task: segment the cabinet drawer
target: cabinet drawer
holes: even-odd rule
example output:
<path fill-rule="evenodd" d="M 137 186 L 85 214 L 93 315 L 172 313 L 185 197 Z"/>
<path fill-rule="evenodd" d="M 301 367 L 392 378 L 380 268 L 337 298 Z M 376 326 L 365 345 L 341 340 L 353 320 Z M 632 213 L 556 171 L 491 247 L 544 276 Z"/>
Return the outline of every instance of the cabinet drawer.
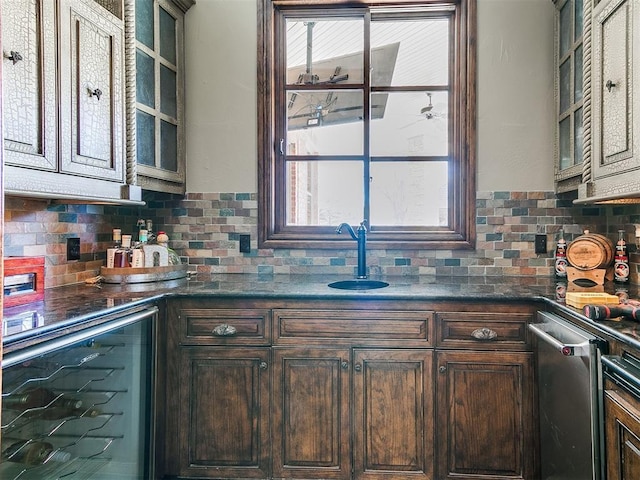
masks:
<path fill-rule="evenodd" d="M 532 321 L 531 314 L 517 313 L 480 313 L 458 312 L 437 313 L 436 320 L 436 327 L 437 345 L 440 347 L 465 348 L 477 350 L 528 350 L 530 345 L 530 333 L 526 325 Z"/>
<path fill-rule="evenodd" d="M 232 344 L 269 345 L 271 338 L 271 319 L 269 309 L 181 309 L 179 315 L 181 344 L 186 345 L 221 345 Z"/>
<path fill-rule="evenodd" d="M 297 344 L 302 340 L 316 341 L 320 340 L 341 343 L 365 342 L 369 345 L 393 345 L 406 347 L 413 346 L 431 346 L 432 336 L 433 312 L 403 311 L 341 310 L 340 311 L 324 310 L 281 310 L 273 310 L 275 324 L 274 333 L 274 342 L 278 344 Z"/>

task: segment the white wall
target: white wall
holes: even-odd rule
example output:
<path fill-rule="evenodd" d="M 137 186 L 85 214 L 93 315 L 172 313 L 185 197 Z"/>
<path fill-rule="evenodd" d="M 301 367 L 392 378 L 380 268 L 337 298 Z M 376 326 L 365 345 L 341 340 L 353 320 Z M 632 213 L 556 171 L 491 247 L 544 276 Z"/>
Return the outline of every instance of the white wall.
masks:
<path fill-rule="evenodd" d="M 478 0 L 478 190 L 532 191 L 553 189 L 554 114 L 553 81 L 553 3 L 549 0 Z M 257 0 L 198 0 L 186 16 L 186 108 L 187 192 L 257 192 L 256 106 Z"/>

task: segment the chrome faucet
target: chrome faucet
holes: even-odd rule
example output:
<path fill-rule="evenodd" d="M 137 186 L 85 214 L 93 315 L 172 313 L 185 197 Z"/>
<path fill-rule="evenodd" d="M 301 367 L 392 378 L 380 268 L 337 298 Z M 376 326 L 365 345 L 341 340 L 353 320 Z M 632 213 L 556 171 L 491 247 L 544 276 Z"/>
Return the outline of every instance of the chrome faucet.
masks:
<path fill-rule="evenodd" d="M 357 241 L 358 254 L 357 277 L 359 279 L 367 279 L 366 254 L 366 236 L 367 230 L 365 224 L 366 221 L 362 221 L 357 229 L 357 234 L 354 230 L 348 223 L 342 223 L 337 227 L 336 232 L 337 234 L 341 234 L 344 227 L 353 239 Z"/>

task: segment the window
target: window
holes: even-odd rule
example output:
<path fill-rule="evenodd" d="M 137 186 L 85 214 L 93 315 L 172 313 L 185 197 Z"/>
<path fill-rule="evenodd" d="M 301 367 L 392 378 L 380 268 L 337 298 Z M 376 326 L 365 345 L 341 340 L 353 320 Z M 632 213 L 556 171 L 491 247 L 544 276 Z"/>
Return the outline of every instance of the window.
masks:
<path fill-rule="evenodd" d="M 367 224 L 369 240 L 381 248 L 473 248 L 475 227 L 475 0 L 460 0 L 447 2 L 365 1 L 358 4 L 346 1 L 262 0 L 258 100 L 260 242 L 263 247 L 313 248 L 342 246 L 349 236 L 336 236 L 335 227 L 342 222 Z"/>

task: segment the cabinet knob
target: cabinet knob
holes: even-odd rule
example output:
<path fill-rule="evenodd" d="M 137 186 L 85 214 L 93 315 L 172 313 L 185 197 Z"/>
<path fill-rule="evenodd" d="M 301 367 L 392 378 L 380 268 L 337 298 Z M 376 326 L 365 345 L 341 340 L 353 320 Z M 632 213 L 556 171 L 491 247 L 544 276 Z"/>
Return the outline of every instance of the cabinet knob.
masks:
<path fill-rule="evenodd" d="M 357 372 L 361 372 L 362 370 L 362 365 L 358 363 L 354 365 L 354 370 Z"/>
<path fill-rule="evenodd" d="M 5 53 L 5 58 L 8 58 L 6 59 L 11 60 L 14 65 L 19 61 L 23 60 L 23 58 L 21 54 L 19 52 L 15 51 L 10 51 L 10 55 L 8 57 Z"/>
<path fill-rule="evenodd" d="M 438 372 L 442 374 L 446 373 L 447 369 L 446 366 L 442 365 L 443 366 L 440 366 L 438 370 L 440 371 Z"/>
<path fill-rule="evenodd" d="M 99 100 L 103 93 L 99 88 L 93 89 L 93 90 L 90 88 L 87 89 L 90 97 L 95 96 Z"/>
<path fill-rule="evenodd" d="M 262 361 L 259 365 L 260 370 L 267 370 L 268 366 L 268 364 L 266 362 Z"/>
<path fill-rule="evenodd" d="M 237 329 L 233 326 L 226 324 L 222 324 L 220 325 L 215 327 L 212 332 L 214 336 L 220 336 L 225 337 L 232 336 L 236 335 L 237 331 Z"/>
<path fill-rule="evenodd" d="M 472 337 L 477 340 L 494 340 L 498 336 L 497 332 L 485 327 L 474 330 L 471 334 Z"/>
<path fill-rule="evenodd" d="M 609 93 L 610 91 L 611 93 L 612 88 L 616 86 L 616 83 L 614 83 L 610 80 L 608 80 L 605 85 Z"/>
<path fill-rule="evenodd" d="M 341 364 L 341 368 L 344 369 L 348 369 L 349 364 L 348 363 L 347 361 L 342 361 Z"/>

